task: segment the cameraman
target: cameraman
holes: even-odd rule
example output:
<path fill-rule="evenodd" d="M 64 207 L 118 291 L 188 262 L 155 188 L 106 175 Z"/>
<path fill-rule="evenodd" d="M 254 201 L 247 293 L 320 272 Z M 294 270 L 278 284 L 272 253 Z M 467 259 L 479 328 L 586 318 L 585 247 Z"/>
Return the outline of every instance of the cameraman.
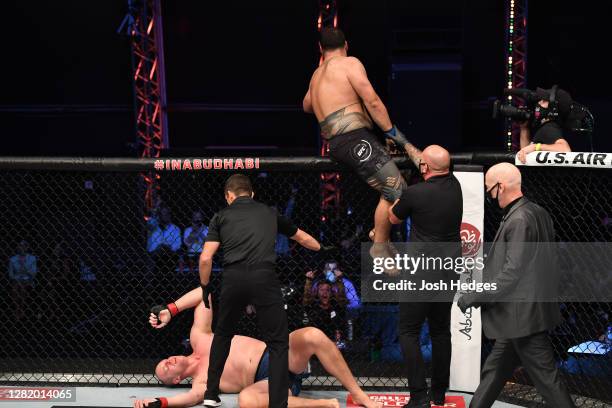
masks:
<path fill-rule="evenodd" d="M 526 161 L 526 155 L 534 151 L 570 152 L 571 149 L 568 143 L 563 137 L 563 128 L 561 124 L 564 119 L 570 114 L 572 100 L 569 93 L 561 89 L 557 89 L 555 98 L 557 107 L 552 106 L 550 100 L 553 90 L 546 90 L 538 87 L 535 94 L 540 98 L 535 108 L 535 114 L 533 120 L 525 121 L 520 123 L 520 143 L 521 149 L 517 154 L 518 159 L 524 164 Z M 531 132 L 532 126 L 534 130 L 534 134 L 533 139 Z"/>

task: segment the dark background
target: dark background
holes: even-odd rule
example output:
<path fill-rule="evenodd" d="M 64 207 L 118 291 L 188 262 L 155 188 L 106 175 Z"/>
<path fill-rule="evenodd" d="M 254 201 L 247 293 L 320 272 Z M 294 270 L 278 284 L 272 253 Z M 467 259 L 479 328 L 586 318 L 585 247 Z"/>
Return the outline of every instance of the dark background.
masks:
<path fill-rule="evenodd" d="M 316 24 L 318 1 L 287 2 L 274 0 L 265 2 L 177 0 L 164 2 L 163 11 L 171 151 L 165 154 L 190 154 L 215 155 L 229 151 L 223 146 L 256 146 L 258 153 L 310 155 L 319 152 L 316 119 L 301 112 L 301 101 L 318 58 Z M 1 155 L 65 155 L 134 156 L 134 121 L 129 40 L 115 32 L 127 10 L 127 1 L 86 1 L 5 1 L 1 15 L 3 89 L 0 94 Z M 456 150 L 500 150 L 505 145 L 502 124 L 491 119 L 490 102 L 501 95 L 505 79 L 504 1 L 477 0 L 416 2 L 392 0 L 340 1 L 339 22 L 349 41 L 349 53 L 361 59 L 376 90 L 391 109 L 393 120 L 419 144 L 437 142 Z M 612 6 L 591 0 L 576 3 L 541 0 L 529 2 L 528 85 L 547 87 L 557 83 L 578 101 L 590 107 L 596 118 L 594 150 L 612 152 L 610 87 L 601 51 L 607 47 L 607 22 Z M 271 107 L 269 112 L 235 112 L 235 107 Z M 201 108 L 221 105 L 233 108 L 214 112 Z M 575 151 L 587 144 L 580 140 L 572 140 Z"/>

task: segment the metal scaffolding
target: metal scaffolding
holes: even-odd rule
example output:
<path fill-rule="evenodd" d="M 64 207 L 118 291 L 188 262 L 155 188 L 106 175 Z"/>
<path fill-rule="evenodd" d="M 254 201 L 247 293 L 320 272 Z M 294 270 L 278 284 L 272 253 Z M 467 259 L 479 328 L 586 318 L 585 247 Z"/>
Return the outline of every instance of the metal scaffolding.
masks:
<path fill-rule="evenodd" d="M 321 216 L 322 221 L 326 221 L 332 211 L 339 209 L 340 199 L 340 189 L 339 187 L 340 173 L 322 173 L 321 176 L 322 183 L 321 192 L 322 199 L 321 204 L 322 215 Z M 322 28 L 329 27 L 337 27 L 338 21 L 338 9 L 336 0 L 319 0 L 319 14 L 317 22 L 317 30 L 320 32 Z M 321 138 L 321 156 L 329 156 L 329 144 L 325 139 Z"/>
<path fill-rule="evenodd" d="M 162 149 L 169 147 L 168 135 L 166 94 L 161 7 L 161 0 L 128 0 L 128 12 L 119 30 L 126 26 L 131 44 L 134 96 L 135 122 L 138 154 L 140 158 L 158 158 Z M 142 173 L 146 185 L 145 202 L 149 211 L 153 206 L 154 190 L 158 189 L 157 176 L 154 172 Z"/>
<path fill-rule="evenodd" d="M 506 13 L 506 66 L 507 88 L 527 88 L 527 30 L 528 0 L 507 0 Z M 508 151 L 517 151 L 520 147 L 520 130 L 518 125 L 509 119 L 507 119 L 506 127 L 507 143 L 507 147 Z M 507 100 L 512 101 L 512 96 L 509 96 Z M 518 100 L 519 104 L 525 101 Z"/>

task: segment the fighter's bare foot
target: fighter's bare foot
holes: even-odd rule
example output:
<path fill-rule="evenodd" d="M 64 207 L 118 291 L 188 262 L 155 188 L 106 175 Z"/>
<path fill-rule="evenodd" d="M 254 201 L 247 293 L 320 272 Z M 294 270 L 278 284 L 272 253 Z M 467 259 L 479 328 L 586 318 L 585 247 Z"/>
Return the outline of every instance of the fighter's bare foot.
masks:
<path fill-rule="evenodd" d="M 368 236 L 371 241 L 374 242 L 375 234 L 375 228 L 372 228 L 369 233 Z M 389 239 L 385 242 L 390 242 L 390 239 Z"/>
<path fill-rule="evenodd" d="M 356 405 L 357 404 L 363 406 L 367 408 L 381 408 L 383 407 L 383 403 L 370 399 L 364 392 L 363 396 L 358 396 L 351 394 L 352 399 Z"/>
<path fill-rule="evenodd" d="M 391 243 L 388 242 L 384 243 L 373 243 L 370 249 L 369 253 L 372 258 L 395 258 L 396 254 L 398 253 L 396 249 Z M 400 275 L 400 270 L 395 267 L 388 268 L 385 263 L 383 263 L 384 273 L 392 277 Z"/>

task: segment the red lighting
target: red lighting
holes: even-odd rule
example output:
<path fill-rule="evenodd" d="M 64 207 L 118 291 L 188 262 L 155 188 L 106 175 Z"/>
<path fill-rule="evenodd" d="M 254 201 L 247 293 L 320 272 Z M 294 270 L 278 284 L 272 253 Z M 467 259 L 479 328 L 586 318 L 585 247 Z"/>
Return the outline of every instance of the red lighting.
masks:
<path fill-rule="evenodd" d="M 142 158 L 155 158 L 160 156 L 160 151 L 167 144 L 166 127 L 166 114 L 162 107 L 165 102 L 165 97 L 163 53 L 160 46 L 162 24 L 160 11 L 161 7 L 161 0 L 143 0 L 134 11 L 134 17 L 133 26 L 130 30 L 131 50 L 135 63 L 133 72 L 134 90 L 136 97 L 136 132 L 139 150 L 138 155 Z M 152 172 L 145 172 L 140 175 L 146 184 L 145 205 L 150 211 L 152 204 L 152 195 L 154 190 L 159 190 L 158 182 L 160 176 Z"/>
<path fill-rule="evenodd" d="M 330 210 L 338 210 L 340 202 L 340 192 L 338 182 L 341 176 L 337 173 L 321 173 L 321 210 L 325 211 Z M 338 27 L 337 4 L 337 0 L 321 0 L 319 3 L 319 15 L 317 21 L 317 27 L 319 31 L 324 27 Z M 329 156 L 329 144 L 326 140 L 322 139 L 320 153 L 322 157 Z M 326 215 L 322 215 L 320 220 L 324 223 L 327 219 Z M 322 56 L 319 62 L 322 63 Z"/>

